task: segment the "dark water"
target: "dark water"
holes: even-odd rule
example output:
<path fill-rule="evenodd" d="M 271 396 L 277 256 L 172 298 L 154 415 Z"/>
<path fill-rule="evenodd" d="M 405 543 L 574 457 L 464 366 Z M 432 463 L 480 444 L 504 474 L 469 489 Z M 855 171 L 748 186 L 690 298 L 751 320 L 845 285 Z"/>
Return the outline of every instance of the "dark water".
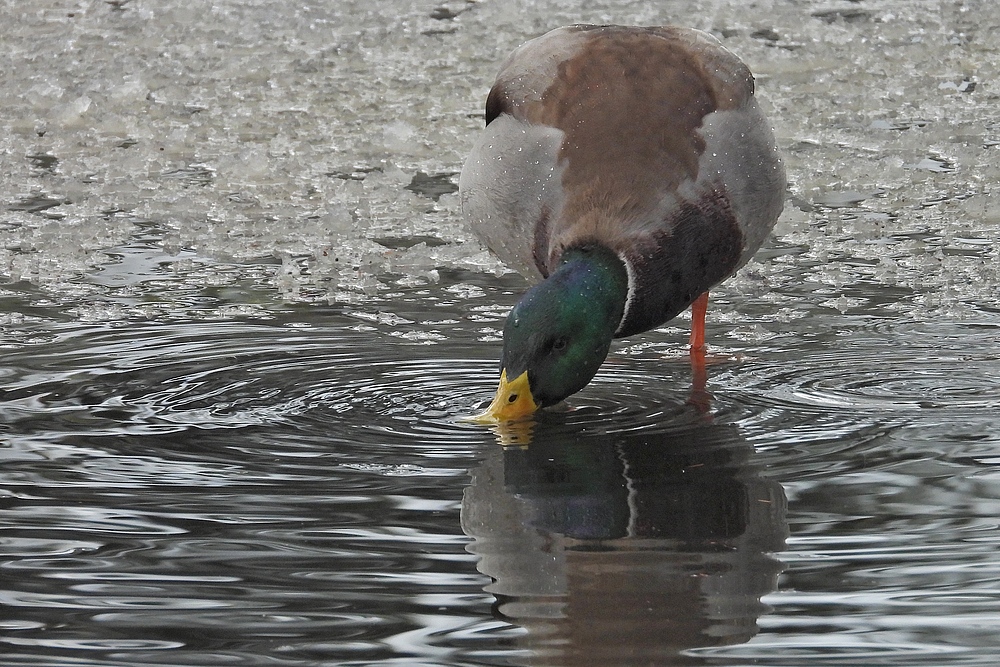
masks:
<path fill-rule="evenodd" d="M 496 327 L 519 282 L 454 274 L 435 286 L 406 289 L 369 306 L 273 306 L 271 317 L 167 322 L 25 323 L 3 354 L 0 496 L 0 650 L 4 665 L 802 665 L 993 665 L 999 649 L 1000 567 L 997 319 L 989 314 L 963 322 L 888 320 L 876 305 L 853 315 L 811 305 L 805 289 L 789 287 L 807 313 L 783 332 L 759 299 L 723 291 L 708 333 L 715 342 L 707 398 L 693 394 L 679 326 L 619 345 L 595 383 L 571 402 L 571 410 L 545 415 L 529 428 L 499 433 L 458 420 L 488 399 L 495 379 Z M 774 336 L 728 336 L 756 319 Z"/>

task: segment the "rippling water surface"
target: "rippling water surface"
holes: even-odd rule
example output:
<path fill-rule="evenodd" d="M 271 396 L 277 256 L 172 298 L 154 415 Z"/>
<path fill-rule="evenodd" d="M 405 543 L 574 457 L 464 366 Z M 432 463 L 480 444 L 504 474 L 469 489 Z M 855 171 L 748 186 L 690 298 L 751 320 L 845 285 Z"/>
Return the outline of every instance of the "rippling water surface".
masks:
<path fill-rule="evenodd" d="M 0 199 L 0 664 L 29 667 L 291 665 L 775 665 L 987 666 L 1000 656 L 1000 258 L 996 244 L 998 215 L 997 8 L 986 0 L 877 0 L 867 3 L 762 2 L 749 17 L 743 2 L 491 2 L 216 2 L 204 13 L 183 3 L 134 1 L 0 7 L 11 66 L 0 83 Z M 751 64 L 789 169 L 789 202 L 773 237 L 755 261 L 711 296 L 707 387 L 697 390 L 685 351 L 686 319 L 617 344 L 596 380 L 565 405 L 517 428 L 483 428 L 461 420 L 489 400 L 496 381 L 501 321 L 526 284 L 491 258 L 462 228 L 455 187 L 489 81 L 509 49 L 548 28 L 575 21 L 688 24 L 712 30 Z"/>
<path fill-rule="evenodd" d="M 992 664 L 998 605 L 998 357 L 992 348 L 997 322 L 885 325 L 872 317 L 845 324 L 839 314 L 809 318 L 816 330 L 789 332 L 779 345 L 731 344 L 711 362 L 708 406 L 692 394 L 681 332 L 659 332 L 617 349 L 596 382 L 567 407 L 518 432 L 491 432 L 458 420 L 490 397 L 495 370 L 495 345 L 479 343 L 481 324 L 442 300 L 446 286 L 398 297 L 400 306 L 425 305 L 432 323 L 382 324 L 338 308 L 279 309 L 273 320 L 51 326 L 35 332 L 48 340 L 4 353 L 2 638 L 7 664 L 168 665 L 281 664 L 802 664 Z M 448 344 L 413 343 L 405 333 L 447 334 Z M 505 286 L 484 279 L 482 302 Z"/>

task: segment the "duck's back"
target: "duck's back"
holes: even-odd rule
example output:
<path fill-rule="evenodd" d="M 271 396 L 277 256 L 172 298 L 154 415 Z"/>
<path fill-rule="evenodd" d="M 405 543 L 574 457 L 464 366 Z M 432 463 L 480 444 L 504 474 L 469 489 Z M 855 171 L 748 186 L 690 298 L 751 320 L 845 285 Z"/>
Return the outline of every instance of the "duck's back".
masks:
<path fill-rule="evenodd" d="M 626 335 L 657 326 L 683 310 L 694 298 L 730 275 L 751 257 L 770 231 L 782 207 L 785 179 L 770 128 L 753 99 L 753 76 L 741 61 L 705 32 L 675 27 L 570 26 L 551 32 L 521 46 L 505 62 L 487 99 L 486 127 L 464 167 L 460 183 L 465 214 L 476 233 L 503 260 L 529 277 L 547 277 L 565 248 L 594 241 L 610 247 L 626 262 L 630 276 L 629 304 L 618 335 Z"/>

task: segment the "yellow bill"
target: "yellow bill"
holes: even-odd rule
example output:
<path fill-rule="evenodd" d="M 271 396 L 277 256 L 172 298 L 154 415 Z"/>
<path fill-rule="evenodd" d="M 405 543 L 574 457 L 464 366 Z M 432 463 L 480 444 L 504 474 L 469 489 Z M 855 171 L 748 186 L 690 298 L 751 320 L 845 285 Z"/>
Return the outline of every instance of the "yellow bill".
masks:
<path fill-rule="evenodd" d="M 507 380 L 505 368 L 501 374 L 500 383 L 495 396 L 492 402 L 484 413 L 471 417 L 468 421 L 485 424 L 516 420 L 522 419 L 534 413 L 539 407 L 534 400 L 530 390 L 527 370 L 512 381 Z"/>

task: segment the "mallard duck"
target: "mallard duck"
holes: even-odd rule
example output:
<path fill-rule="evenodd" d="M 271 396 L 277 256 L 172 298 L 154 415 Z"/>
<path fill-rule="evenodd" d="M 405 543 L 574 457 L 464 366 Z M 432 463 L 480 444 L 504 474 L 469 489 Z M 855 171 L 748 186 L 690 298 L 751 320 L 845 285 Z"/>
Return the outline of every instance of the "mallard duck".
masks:
<path fill-rule="evenodd" d="M 519 47 L 506 59 L 486 100 L 485 126 L 464 166 L 460 178 L 460 196 L 465 217 L 474 233 L 505 263 L 535 282 L 510 312 L 504 327 L 500 382 L 495 398 L 479 421 L 516 420 L 560 401 L 587 386 L 605 359 L 613 340 L 657 328 L 692 305 L 692 352 L 703 350 L 707 292 L 747 262 L 766 239 L 782 209 L 786 180 L 771 128 L 754 99 L 754 78 L 746 65 L 711 35 L 689 28 L 574 25 L 556 29 Z"/>

